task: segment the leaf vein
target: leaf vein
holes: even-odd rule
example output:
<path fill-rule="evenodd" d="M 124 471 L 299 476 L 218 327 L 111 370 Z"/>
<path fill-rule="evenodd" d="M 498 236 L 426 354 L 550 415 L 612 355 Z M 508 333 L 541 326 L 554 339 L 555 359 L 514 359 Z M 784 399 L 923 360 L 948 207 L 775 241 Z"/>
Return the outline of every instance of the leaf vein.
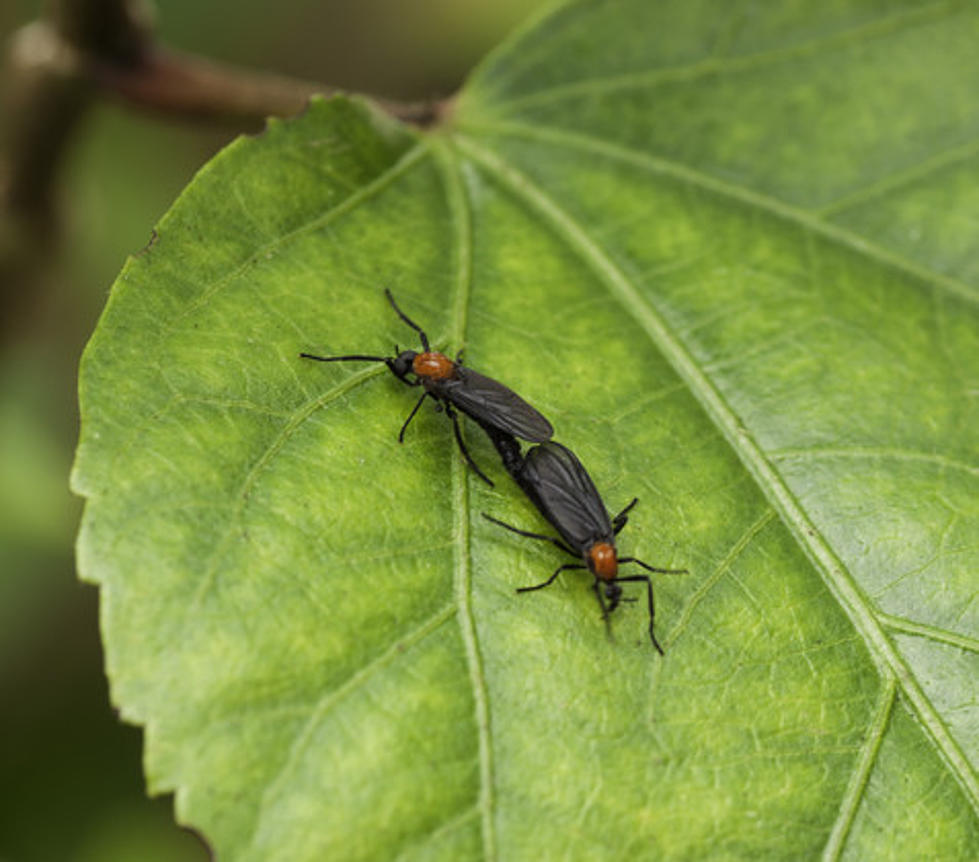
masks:
<path fill-rule="evenodd" d="M 870 775 L 878 754 L 896 699 L 897 686 L 894 678 L 890 677 L 881 691 L 872 720 L 843 798 L 835 821 L 823 851 L 822 862 L 831 862 L 840 858 L 844 850 L 847 837 L 869 781 Z"/>
<path fill-rule="evenodd" d="M 431 830 L 425 835 L 403 847 L 392 862 L 397 862 L 405 857 L 406 853 L 419 850 L 428 846 L 436 839 L 464 825 L 480 813 L 481 806 L 478 802 L 466 806 L 459 812 L 445 820 L 435 828 Z"/>
<path fill-rule="evenodd" d="M 643 297 L 606 251 L 597 244 L 573 218 L 527 176 L 469 138 L 459 136 L 458 147 L 532 211 L 540 215 L 563 242 L 586 263 L 628 314 L 641 326 L 683 380 L 779 514 L 861 636 L 885 678 L 895 677 L 911 708 L 975 811 L 979 812 L 979 779 L 952 733 L 885 632 L 862 591 L 757 442 L 730 405 L 668 326 L 665 319 L 648 296 Z"/>
<path fill-rule="evenodd" d="M 876 447 L 814 447 L 803 449 L 793 449 L 789 448 L 774 450 L 768 455 L 774 461 L 797 460 L 804 461 L 835 458 L 872 459 L 876 458 L 925 463 L 966 473 L 971 476 L 979 477 L 979 468 L 948 457 L 939 453 L 919 452 L 894 448 Z"/>
<path fill-rule="evenodd" d="M 823 218 L 833 218 L 848 210 L 915 183 L 941 170 L 959 163 L 964 163 L 979 154 L 979 137 L 934 154 L 920 163 L 909 168 L 878 177 L 875 182 L 824 204 L 811 211 L 817 216 Z"/>
<path fill-rule="evenodd" d="M 385 651 L 372 658 L 337 686 L 323 693 L 310 711 L 308 719 L 296 735 L 288 752 L 277 772 L 268 782 L 257 810 L 253 830 L 246 847 L 255 850 L 255 843 L 259 835 L 263 813 L 270 805 L 279 787 L 296 766 L 317 726 L 330 709 L 365 683 L 372 675 L 406 654 L 408 649 L 422 642 L 455 614 L 457 609 L 453 603 L 449 603 L 407 634 L 396 638 Z"/>
<path fill-rule="evenodd" d="M 775 510 L 768 507 L 762 515 L 742 533 L 725 556 L 717 565 L 714 571 L 692 595 L 681 613 L 680 618 L 665 640 L 665 646 L 675 643 L 689 623 L 695 610 L 729 569 L 736 559 L 741 555 L 754 539 L 775 517 Z"/>
<path fill-rule="evenodd" d="M 636 88 L 650 88 L 661 84 L 689 82 L 712 75 L 751 71 L 787 61 L 817 56 L 829 48 L 842 47 L 868 37 L 882 37 L 928 20 L 941 18 L 942 14 L 952 10 L 956 4 L 951 0 L 945 0 L 930 5 L 906 10 L 872 20 L 841 32 L 786 47 L 725 58 L 712 56 L 689 63 L 643 71 L 583 79 L 535 91 L 526 96 L 499 102 L 506 113 L 586 94 L 606 96 L 617 91 Z"/>
<path fill-rule="evenodd" d="M 425 142 L 420 142 L 406 152 L 392 165 L 368 183 L 336 205 L 319 214 L 315 217 L 249 252 L 242 261 L 220 276 L 202 287 L 200 295 L 195 299 L 186 303 L 181 311 L 160 328 L 162 333 L 169 333 L 183 320 L 208 303 L 214 295 L 252 265 L 254 260 L 274 251 L 294 239 L 319 228 L 344 215 L 382 191 L 416 164 L 429 151 Z"/>
<path fill-rule="evenodd" d="M 295 432 L 316 410 L 341 396 L 365 381 L 381 373 L 383 366 L 358 372 L 320 396 L 309 401 L 299 407 L 248 470 L 233 497 L 235 503 L 226 528 L 210 554 L 199 586 L 195 591 L 186 620 L 194 620 L 193 610 L 199 607 L 217 576 L 218 562 L 232 535 L 252 489 L 260 474 L 264 471 Z"/>
<path fill-rule="evenodd" d="M 974 303 L 979 301 L 979 291 L 967 283 L 943 274 L 935 272 L 844 227 L 821 219 L 811 211 L 745 187 L 728 182 L 681 163 L 597 139 L 589 135 L 551 127 L 537 126 L 513 122 L 494 122 L 482 124 L 467 124 L 467 128 L 527 139 L 599 155 L 635 166 L 651 174 L 666 176 L 688 183 L 714 195 L 738 201 L 789 223 L 795 224 L 841 247 L 873 260 L 885 267 L 943 289 L 949 293 Z"/>
<path fill-rule="evenodd" d="M 979 653 L 979 639 L 943 629 L 939 627 L 920 623 L 898 616 L 878 611 L 877 617 L 883 625 L 892 631 L 922 637 L 967 651 Z"/>

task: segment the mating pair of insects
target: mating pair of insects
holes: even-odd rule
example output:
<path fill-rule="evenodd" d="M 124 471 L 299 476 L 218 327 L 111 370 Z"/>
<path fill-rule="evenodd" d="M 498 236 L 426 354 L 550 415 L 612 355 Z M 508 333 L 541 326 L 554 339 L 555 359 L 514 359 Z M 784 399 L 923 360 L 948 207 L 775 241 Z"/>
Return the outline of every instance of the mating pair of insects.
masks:
<path fill-rule="evenodd" d="M 607 627 L 610 613 L 623 601 L 621 583 L 645 582 L 647 590 L 650 638 L 657 651 L 663 651 L 654 634 L 655 610 L 652 583 L 647 574 L 619 575 L 619 563 L 634 563 L 653 573 L 683 573 L 687 571 L 657 568 L 633 557 L 618 557 L 615 538 L 627 523 L 629 512 L 638 501 L 636 497 L 612 519 L 588 472 L 571 450 L 552 440 L 553 429 L 548 419 L 505 385 L 463 366 L 460 355 L 454 360 L 432 349 L 425 331 L 401 311 L 388 289 L 385 296 L 401 320 L 419 334 L 423 351 L 400 350 L 395 346 L 395 357 L 364 355 L 320 356 L 301 352 L 303 358 L 325 362 L 366 361 L 384 363 L 400 382 L 425 389 L 400 429 L 398 440 L 403 443 L 405 431 L 426 398 L 432 398 L 451 420 L 458 445 L 467 463 L 487 484 L 494 485 L 472 458 L 461 436 L 457 408 L 482 427 L 499 454 L 506 470 L 542 515 L 560 535 L 561 539 L 518 528 L 483 513 L 486 519 L 522 536 L 549 542 L 581 562 L 560 565 L 546 581 L 533 586 L 517 589 L 520 593 L 548 587 L 565 570 L 586 569 L 594 576 L 593 589 Z M 523 454 L 517 438 L 536 444 Z"/>

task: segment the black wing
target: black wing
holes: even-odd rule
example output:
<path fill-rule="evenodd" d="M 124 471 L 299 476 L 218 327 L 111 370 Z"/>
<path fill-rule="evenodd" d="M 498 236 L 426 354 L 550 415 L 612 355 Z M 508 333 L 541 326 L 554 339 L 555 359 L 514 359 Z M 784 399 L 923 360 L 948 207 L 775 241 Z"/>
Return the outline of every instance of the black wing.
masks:
<path fill-rule="evenodd" d="M 527 452 L 518 482 L 546 518 L 574 550 L 583 551 L 598 539 L 612 541 L 612 526 L 604 504 L 587 471 L 571 450 L 561 444 L 551 441 L 533 447 Z"/>
<path fill-rule="evenodd" d="M 549 421 L 539 412 L 509 388 L 495 380 L 459 365 L 456 378 L 439 382 L 439 393 L 463 412 L 480 422 L 494 427 L 520 438 L 533 442 L 541 442 L 549 440 L 553 434 L 553 429 Z"/>

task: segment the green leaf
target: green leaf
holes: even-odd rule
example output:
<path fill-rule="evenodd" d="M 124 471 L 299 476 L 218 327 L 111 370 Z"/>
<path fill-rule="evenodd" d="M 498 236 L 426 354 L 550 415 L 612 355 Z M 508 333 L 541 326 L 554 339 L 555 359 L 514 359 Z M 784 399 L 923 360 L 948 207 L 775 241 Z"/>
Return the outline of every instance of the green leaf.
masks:
<path fill-rule="evenodd" d="M 150 789 L 176 791 L 178 819 L 203 831 L 223 859 L 288 859 L 974 858 L 979 836 L 979 670 L 978 259 L 974 234 L 979 164 L 978 11 L 968 4 L 588 2 L 560 7 L 500 48 L 470 79 L 447 128 L 415 135 L 346 100 L 315 103 L 306 116 L 230 146 L 202 171 L 158 227 L 156 242 L 125 266 L 81 365 L 82 434 L 73 485 L 88 500 L 78 546 L 82 576 L 101 585 L 107 668 L 122 716 L 145 727 Z M 657 627 L 665 659 L 649 646 L 643 603 L 622 605 L 608 641 L 585 575 L 566 573 L 547 591 L 516 595 L 566 561 L 555 548 L 501 531 L 478 516 L 483 511 L 534 530 L 546 529 L 473 424 L 466 427 L 472 455 L 497 482 L 488 490 L 462 464 L 446 419 L 424 409 L 399 447 L 395 436 L 415 399 L 380 366 L 306 364 L 299 351 L 381 353 L 415 338 L 385 305 L 384 285 L 445 350 L 466 346 L 467 363 L 511 385 L 553 421 L 557 438 L 581 456 L 612 511 L 640 496 L 619 548 L 655 565 L 689 567 L 690 575 L 656 577 Z"/>

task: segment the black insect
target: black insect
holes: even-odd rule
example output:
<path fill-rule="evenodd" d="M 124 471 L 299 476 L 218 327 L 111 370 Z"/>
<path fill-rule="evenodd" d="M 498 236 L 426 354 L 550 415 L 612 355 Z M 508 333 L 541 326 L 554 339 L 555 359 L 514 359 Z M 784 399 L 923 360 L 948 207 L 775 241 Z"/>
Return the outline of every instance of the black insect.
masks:
<path fill-rule="evenodd" d="M 520 483 L 520 472 L 523 466 L 524 460 L 519 443 L 512 435 L 493 426 L 480 423 L 492 443 L 500 456 L 504 467 L 515 480 Z"/>
<path fill-rule="evenodd" d="M 473 461 L 462 439 L 455 408 L 469 416 L 488 431 L 495 430 L 532 442 L 548 441 L 554 432 L 551 424 L 544 416 L 510 389 L 493 379 L 467 368 L 462 364 L 461 351 L 454 361 L 438 351 L 432 351 L 426 333 L 399 308 L 389 290 L 384 290 L 387 299 L 402 321 L 419 333 L 423 351 L 401 350 L 395 345 L 395 357 L 366 355 L 320 356 L 301 352 L 300 357 L 325 362 L 348 361 L 382 361 L 398 379 L 410 386 L 423 386 L 425 390 L 403 424 L 398 436 L 399 443 L 403 441 L 406 430 L 427 396 L 438 402 L 436 409 L 443 410 L 452 421 L 456 440 L 463 455 L 470 466 L 490 487 L 494 484 Z"/>
<path fill-rule="evenodd" d="M 580 461 L 570 449 L 552 440 L 530 448 L 523 458 L 519 458 L 519 444 L 511 438 L 498 434 L 491 437 L 508 470 L 546 520 L 552 524 L 563 539 L 519 529 L 484 513 L 485 518 L 519 535 L 550 542 L 567 553 L 582 560 L 580 564 L 561 564 L 547 580 L 534 586 L 520 588 L 517 592 L 528 592 L 549 586 L 563 570 L 586 569 L 594 576 L 593 588 L 607 626 L 610 615 L 623 600 L 621 583 L 645 581 L 647 587 L 650 639 L 659 653 L 663 651 L 654 634 L 655 609 L 652 584 L 648 575 L 619 575 L 619 563 L 635 563 L 653 573 L 687 573 L 685 569 L 673 570 L 654 567 L 634 557 L 618 557 L 615 538 L 628 521 L 628 514 L 638 501 L 636 497 L 611 520 L 591 478 Z"/>

